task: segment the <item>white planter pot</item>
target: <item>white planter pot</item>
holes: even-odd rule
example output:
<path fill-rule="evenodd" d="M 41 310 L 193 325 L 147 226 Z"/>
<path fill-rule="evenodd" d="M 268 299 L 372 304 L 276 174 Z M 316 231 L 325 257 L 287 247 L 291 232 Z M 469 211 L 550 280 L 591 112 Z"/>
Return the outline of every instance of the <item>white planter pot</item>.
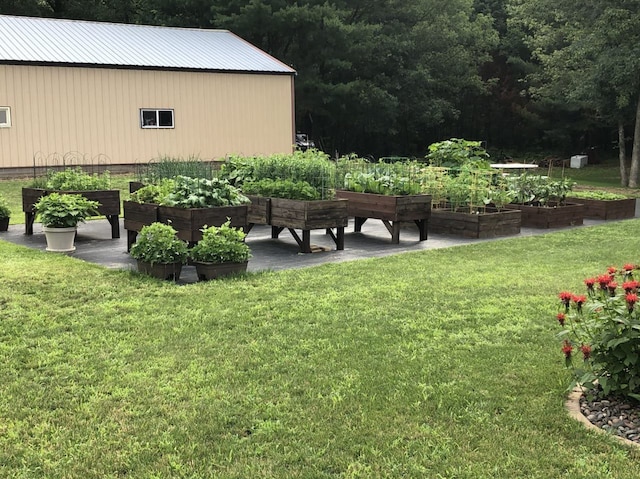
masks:
<path fill-rule="evenodd" d="M 76 250 L 74 243 L 77 227 L 63 228 L 52 228 L 43 226 L 43 230 L 45 234 L 47 245 L 46 251 L 55 252 L 72 252 Z"/>

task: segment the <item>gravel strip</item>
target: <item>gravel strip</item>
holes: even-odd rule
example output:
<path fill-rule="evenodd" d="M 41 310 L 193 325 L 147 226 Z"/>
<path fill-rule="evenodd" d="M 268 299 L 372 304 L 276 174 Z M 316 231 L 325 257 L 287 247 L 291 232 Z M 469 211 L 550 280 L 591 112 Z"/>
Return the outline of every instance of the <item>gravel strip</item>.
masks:
<path fill-rule="evenodd" d="M 600 392 L 590 401 L 584 394 L 580 398 L 580 410 L 587 420 L 599 428 L 629 440 L 640 445 L 640 404 L 631 402 L 620 398 L 610 397 L 603 397 Z"/>

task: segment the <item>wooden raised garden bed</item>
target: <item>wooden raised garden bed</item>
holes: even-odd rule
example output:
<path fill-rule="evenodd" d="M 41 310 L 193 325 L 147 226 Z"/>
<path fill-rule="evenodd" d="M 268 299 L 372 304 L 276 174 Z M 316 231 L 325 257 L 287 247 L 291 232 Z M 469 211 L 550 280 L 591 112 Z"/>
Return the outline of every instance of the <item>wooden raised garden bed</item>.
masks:
<path fill-rule="evenodd" d="M 607 220 L 611 220 L 631 218 L 635 217 L 636 198 L 614 200 L 590 199 L 580 198 L 574 198 L 571 200 L 584 205 L 584 217 L 589 218 Z"/>
<path fill-rule="evenodd" d="M 34 209 L 34 204 L 42 197 L 54 192 L 62 194 L 79 194 L 88 199 L 88 200 L 97 201 L 101 204 L 97 209 L 100 214 L 105 216 L 111 226 L 112 239 L 120 238 L 119 218 L 120 210 L 120 190 L 114 190 L 69 191 L 50 190 L 46 189 L 24 187 L 22 190 L 22 197 L 23 211 L 25 214 L 25 235 L 32 235 L 36 213 Z"/>
<path fill-rule="evenodd" d="M 418 228 L 420 241 L 427 240 L 427 226 L 431 213 L 431 205 L 432 197 L 428 195 L 386 195 L 338 190 L 335 197 L 348 200 L 348 215 L 354 217 L 354 232 L 360 232 L 363 224 L 370 218 L 381 220 L 391 235 L 392 243 L 399 244 L 401 226 L 403 222 L 414 222 Z"/>
<path fill-rule="evenodd" d="M 271 214 L 271 199 L 272 198 L 254 195 L 246 195 L 252 202 L 248 205 L 247 216 L 248 230 L 255 224 L 264 225 L 270 224 Z"/>
<path fill-rule="evenodd" d="M 127 230 L 127 251 L 129 251 L 131 246 L 135 241 L 138 233 L 143 227 L 158 221 L 158 205 L 149 203 L 140 203 L 132 201 L 124 201 L 123 204 L 124 222 L 123 222 L 125 230 Z"/>
<path fill-rule="evenodd" d="M 206 226 L 220 226 L 230 219 L 230 226 L 244 228 L 247 224 L 247 205 L 240 205 L 238 206 L 231 206 L 204 208 L 181 208 L 166 206 L 159 206 L 158 211 L 158 221 L 171 225 L 177 232 L 177 236 L 182 239 L 191 243 L 198 242 L 202 237 L 201 229 Z"/>
<path fill-rule="evenodd" d="M 522 226 L 536 228 L 555 228 L 582 225 L 584 217 L 584 205 L 576 203 L 565 203 L 561 205 L 538 206 L 522 204 L 511 204 L 506 206 L 506 208 L 520 210 L 522 214 Z"/>
<path fill-rule="evenodd" d="M 220 226 L 229 219 L 231 226 L 244 228 L 247 223 L 247 205 L 204 208 L 181 208 L 126 201 L 123 204 L 125 218 L 124 225 L 127 230 L 127 249 L 130 250 L 131 246 L 135 241 L 138 233 L 143 227 L 157 221 L 162 223 L 169 224 L 176 230 L 179 238 L 190 243 L 197 243 L 202 237 L 201 229 L 206 226 Z"/>
<path fill-rule="evenodd" d="M 476 213 L 454 211 L 450 208 L 443 208 L 439 209 L 433 209 L 429 223 L 429 229 L 433 233 L 452 235 L 479 239 L 520 234 L 522 213 L 516 209 L 508 210 L 504 209 L 500 210 L 487 208 L 484 212 Z"/>
<path fill-rule="evenodd" d="M 310 236 L 310 231 L 314 229 L 325 229 L 335 243 L 337 250 L 344 250 L 344 229 L 348 222 L 347 200 L 342 199 L 307 201 L 276 198 L 271 198 L 271 214 L 270 223 L 272 227 L 272 238 L 277 238 L 282 231 L 287 228 L 298 244 L 302 253 L 311 253 Z M 296 229 L 302 230 L 302 238 L 297 234 Z M 337 232 L 333 232 L 332 228 L 336 228 Z"/>

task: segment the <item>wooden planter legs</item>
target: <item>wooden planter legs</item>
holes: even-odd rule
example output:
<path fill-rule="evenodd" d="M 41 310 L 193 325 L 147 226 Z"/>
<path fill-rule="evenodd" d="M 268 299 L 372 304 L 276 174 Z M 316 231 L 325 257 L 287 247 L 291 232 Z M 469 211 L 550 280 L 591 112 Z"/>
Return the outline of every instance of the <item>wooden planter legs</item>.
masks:
<path fill-rule="evenodd" d="M 300 253 L 312 253 L 310 238 L 310 234 L 311 230 L 308 229 L 302 230 L 302 239 L 294 228 L 287 228 L 290 233 L 300 248 Z M 336 245 L 336 250 L 344 250 L 344 227 L 336 227 L 336 233 L 334 233 L 332 228 L 327 228 L 326 232 L 333 240 Z M 285 227 L 280 227 L 272 226 L 271 229 L 272 233 L 271 235 L 272 239 L 277 239 Z"/>

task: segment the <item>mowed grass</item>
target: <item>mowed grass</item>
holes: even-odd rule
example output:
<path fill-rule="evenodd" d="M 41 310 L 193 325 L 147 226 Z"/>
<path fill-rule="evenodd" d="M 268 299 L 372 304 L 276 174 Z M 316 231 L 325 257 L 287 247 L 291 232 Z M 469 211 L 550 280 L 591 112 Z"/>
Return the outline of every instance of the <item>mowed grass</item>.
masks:
<path fill-rule="evenodd" d="M 245 278 L 181 286 L 149 279 L 130 272 L 108 270 L 70 258 L 26 249 L 1 241 L 0 327 L 0 478 L 27 478 L 638 478 L 640 454 L 610 438 L 590 431 L 567 416 L 564 405 L 569 378 L 556 338 L 557 293 L 562 290 L 582 291 L 582 278 L 601 272 L 607 266 L 640 261 L 639 219 L 542 235 L 303 269 L 249 275 Z"/>

